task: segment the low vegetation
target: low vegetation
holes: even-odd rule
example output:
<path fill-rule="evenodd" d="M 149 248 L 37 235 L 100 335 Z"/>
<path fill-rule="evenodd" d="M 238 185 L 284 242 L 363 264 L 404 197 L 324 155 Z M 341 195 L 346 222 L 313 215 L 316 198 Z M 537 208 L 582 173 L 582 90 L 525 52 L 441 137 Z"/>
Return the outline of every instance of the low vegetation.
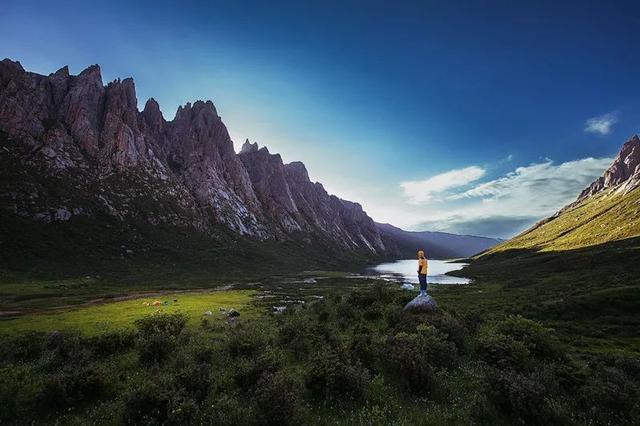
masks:
<path fill-rule="evenodd" d="M 250 290 L 218 291 L 212 290 L 183 293 L 169 293 L 143 297 L 136 297 L 121 301 L 98 300 L 93 304 L 72 309 L 56 309 L 31 314 L 11 316 L 0 321 L 0 333 L 15 334 L 31 331 L 52 331 L 56 330 L 77 331 L 84 335 L 92 335 L 129 328 L 133 328 L 136 320 L 153 315 L 180 313 L 189 318 L 190 325 L 196 325 L 205 312 L 211 315 L 204 315 L 212 322 L 220 322 L 223 314 L 218 309 L 238 309 L 245 315 L 254 315 L 256 310 L 248 308 L 253 292 Z"/>
<path fill-rule="evenodd" d="M 405 313 L 401 308 L 413 295 L 384 284 L 375 284 L 292 307 L 281 314 L 265 314 L 249 319 L 242 317 L 223 326 L 205 321 L 196 326 L 185 313 L 164 313 L 137 318 L 134 327 L 92 335 L 66 331 L 20 333 L 5 337 L 0 353 L 0 424 L 21 424 L 55 420 L 61 424 L 472 424 L 633 424 L 640 415 L 640 361 L 631 354 L 576 354 L 553 330 L 536 321 L 515 315 L 498 315 L 488 320 L 465 310 L 451 310 L 443 303 L 438 311 L 428 314 Z"/>

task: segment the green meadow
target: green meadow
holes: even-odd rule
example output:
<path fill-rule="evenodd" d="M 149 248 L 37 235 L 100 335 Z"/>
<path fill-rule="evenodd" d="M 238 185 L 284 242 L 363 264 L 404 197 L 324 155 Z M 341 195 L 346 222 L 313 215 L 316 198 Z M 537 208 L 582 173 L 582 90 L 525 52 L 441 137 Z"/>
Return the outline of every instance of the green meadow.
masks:
<path fill-rule="evenodd" d="M 85 335 L 93 335 L 125 329 L 132 329 L 136 320 L 153 315 L 182 313 L 188 318 L 188 325 L 197 326 L 203 318 L 213 323 L 225 321 L 225 314 L 218 309 L 235 309 L 244 317 L 255 317 L 257 311 L 250 303 L 255 292 L 250 290 L 217 291 L 214 289 L 202 292 L 170 293 L 148 296 L 135 296 L 131 300 L 115 301 L 100 301 L 90 305 L 72 308 L 58 309 L 5 318 L 0 321 L 0 333 L 15 334 L 31 331 L 49 332 L 54 331 L 77 331 Z M 160 302 L 160 306 L 154 306 L 153 302 Z M 204 315 L 208 310 L 212 315 Z"/>

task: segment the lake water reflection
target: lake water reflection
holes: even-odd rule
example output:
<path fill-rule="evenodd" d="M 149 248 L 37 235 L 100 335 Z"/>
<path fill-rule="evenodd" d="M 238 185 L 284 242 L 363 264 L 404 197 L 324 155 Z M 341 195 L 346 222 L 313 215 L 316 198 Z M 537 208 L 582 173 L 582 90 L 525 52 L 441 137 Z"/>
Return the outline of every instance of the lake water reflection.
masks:
<path fill-rule="evenodd" d="M 392 262 L 383 263 L 370 268 L 367 272 L 388 279 L 396 280 L 400 282 L 408 282 L 414 284 L 418 283 L 417 268 L 417 259 L 408 259 L 404 260 L 399 260 Z M 459 270 L 466 266 L 466 263 L 456 263 L 440 260 L 429 260 L 428 279 L 428 283 L 441 284 L 468 284 L 471 280 L 466 278 L 462 278 L 446 275 L 447 272 Z"/>

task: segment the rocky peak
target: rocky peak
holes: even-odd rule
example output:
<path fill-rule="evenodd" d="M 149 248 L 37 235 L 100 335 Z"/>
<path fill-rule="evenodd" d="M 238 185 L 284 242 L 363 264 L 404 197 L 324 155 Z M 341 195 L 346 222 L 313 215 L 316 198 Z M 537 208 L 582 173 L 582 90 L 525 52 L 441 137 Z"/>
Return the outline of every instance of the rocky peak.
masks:
<path fill-rule="evenodd" d="M 624 144 L 620 152 L 610 167 L 605 172 L 580 194 L 578 201 L 606 190 L 615 188 L 622 191 L 626 192 L 640 186 L 640 138 L 635 134 L 631 139 Z"/>
<path fill-rule="evenodd" d="M 122 81 L 118 79 L 108 84 L 106 90 L 106 107 L 108 112 L 119 114 L 130 114 L 132 115 L 131 119 L 134 119 L 137 112 L 137 101 L 134 80 L 131 78 L 127 78 Z"/>
<path fill-rule="evenodd" d="M 17 61 L 13 61 L 5 57 L 0 63 L 0 81 L 7 79 L 12 78 L 18 75 L 25 73 L 25 71 L 21 64 Z"/>
<path fill-rule="evenodd" d="M 241 148 L 240 153 L 243 154 L 241 153 L 257 152 L 259 148 L 259 147 L 257 142 L 251 143 L 247 138 Z"/>
<path fill-rule="evenodd" d="M 99 136 L 105 89 L 103 84 L 99 66 L 93 65 L 83 71 L 69 82 L 69 88 L 62 101 L 58 115 L 59 120 L 67 123 L 72 137 L 78 141 L 85 152 L 93 156 L 97 156 L 99 149 Z"/>
<path fill-rule="evenodd" d="M 80 78 L 84 77 L 90 79 L 99 80 L 102 85 L 101 67 L 97 64 L 95 64 L 88 67 L 81 72 L 78 76 Z"/>
<path fill-rule="evenodd" d="M 165 121 L 164 119 L 158 103 L 154 98 L 150 98 L 145 104 L 144 109 L 141 114 L 143 119 L 145 123 L 153 134 L 157 134 L 161 131 Z"/>
<path fill-rule="evenodd" d="M 295 182 L 310 182 L 309 176 L 307 170 L 303 162 L 295 161 L 284 165 L 285 173 L 288 179 L 290 179 Z"/>
<path fill-rule="evenodd" d="M 68 65 L 67 67 L 66 65 L 62 67 L 54 73 L 50 74 L 50 77 L 55 77 L 68 78 L 70 75 Z"/>

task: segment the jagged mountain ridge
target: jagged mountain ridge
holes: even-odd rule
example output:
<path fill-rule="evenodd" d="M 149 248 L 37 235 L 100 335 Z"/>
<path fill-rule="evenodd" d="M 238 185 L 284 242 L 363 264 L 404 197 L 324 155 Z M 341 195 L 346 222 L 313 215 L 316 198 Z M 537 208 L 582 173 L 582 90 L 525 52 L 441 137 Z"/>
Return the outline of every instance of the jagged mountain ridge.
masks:
<path fill-rule="evenodd" d="M 417 246 L 429 247 L 433 258 L 465 257 L 470 249 L 445 247 L 427 240 L 432 235 L 410 236 L 386 232 L 367 215 L 359 204 L 328 194 L 321 183 L 312 182 L 302 162 L 284 163 L 279 155 L 248 141 L 237 154 L 227 130 L 212 101 L 198 101 L 179 107 L 173 120 L 165 120 L 157 102 L 151 97 L 139 111 L 133 78 L 117 79 L 104 86 L 99 65 L 92 65 L 77 75 L 71 75 L 67 66 L 47 76 L 25 71 L 20 63 L 6 59 L 0 62 L 0 131 L 2 135 L 0 205 L 20 217 L 47 223 L 65 223 L 84 218 L 100 222 L 101 218 L 114 219 L 126 227 L 144 225 L 189 228 L 215 238 L 222 228 L 259 241 L 293 241 L 351 252 L 370 258 L 412 256 Z"/>
<path fill-rule="evenodd" d="M 299 162 L 284 164 L 279 156 L 250 144 L 237 155 L 227 130 L 211 101 L 199 101 L 179 107 L 174 120 L 166 121 L 153 97 L 147 101 L 142 111 L 138 111 L 134 80 L 130 78 L 103 84 L 100 67 L 94 64 L 74 77 L 66 66 L 48 76 L 25 71 L 20 63 L 6 59 L 0 62 L 0 128 L 8 141 L 1 152 L 6 163 L 18 165 L 12 176 L 6 168 L 0 200 L 4 206 L 18 215 L 44 222 L 65 222 L 77 217 L 112 216 L 124 223 L 141 222 L 150 224 L 189 227 L 213 234 L 215 226 L 221 225 L 236 233 L 261 240 L 284 240 L 293 238 L 308 242 L 319 239 L 344 249 L 376 256 L 394 256 L 385 246 L 373 221 L 359 205 L 328 194 L 321 184 L 311 182 L 304 165 Z M 49 185 L 57 181 L 57 190 Z"/>

